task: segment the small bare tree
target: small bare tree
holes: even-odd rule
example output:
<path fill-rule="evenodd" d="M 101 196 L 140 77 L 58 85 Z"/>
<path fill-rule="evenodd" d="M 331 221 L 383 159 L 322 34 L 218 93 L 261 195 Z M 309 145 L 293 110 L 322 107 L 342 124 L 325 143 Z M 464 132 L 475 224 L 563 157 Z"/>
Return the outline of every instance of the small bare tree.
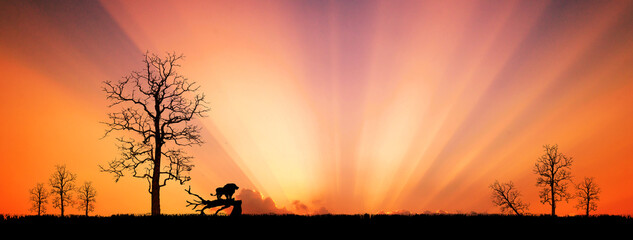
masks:
<path fill-rule="evenodd" d="M 89 212 L 93 212 L 95 207 L 94 207 L 96 200 L 96 191 L 94 187 L 92 186 L 92 182 L 88 181 L 87 181 L 77 189 L 78 196 L 77 207 L 80 211 L 81 210 L 85 211 L 85 216 L 88 216 Z"/>
<path fill-rule="evenodd" d="M 59 208 L 61 212 L 62 218 L 64 215 L 65 206 L 73 205 L 72 196 L 72 192 L 75 188 L 76 174 L 71 173 L 67 170 L 65 165 L 56 165 L 56 169 L 54 173 L 50 176 L 49 182 L 52 188 L 51 193 L 53 197 L 52 203 L 54 208 Z"/>
<path fill-rule="evenodd" d="M 589 216 L 590 211 L 597 211 L 597 202 L 599 198 L 600 189 L 594 181 L 594 178 L 585 177 L 583 181 L 576 186 L 576 191 L 577 189 L 576 196 L 580 199 L 576 207 L 578 209 L 585 210 L 586 216 Z"/>
<path fill-rule="evenodd" d="M 566 156 L 558 151 L 558 145 L 544 145 L 545 152 L 542 156 L 538 158 L 537 162 L 534 167 L 533 172 L 538 175 L 536 186 L 542 187 L 540 193 L 541 203 L 551 205 L 551 215 L 556 216 L 555 212 L 556 208 L 556 203 L 562 200 L 568 201 L 572 196 L 567 192 L 568 185 L 571 181 L 571 174 L 570 169 L 573 162 L 572 158 Z"/>
<path fill-rule="evenodd" d="M 521 215 L 528 210 L 529 205 L 523 202 L 520 198 L 520 194 L 518 190 L 514 186 L 512 181 L 505 183 L 500 183 L 496 181 L 489 186 L 492 191 L 492 200 L 495 205 L 500 207 L 503 213 L 513 212 L 517 215 Z"/>
<path fill-rule="evenodd" d="M 103 89 L 107 97 L 112 103 L 110 107 L 118 106 L 122 108 L 116 112 L 107 114 L 109 121 L 103 123 L 107 126 L 106 136 L 113 131 L 123 131 L 131 134 L 127 138 L 123 137 L 118 138 L 121 157 L 112 161 L 106 167 L 100 166 L 101 171 L 115 174 L 115 182 L 128 171 L 133 177 L 146 179 L 148 183 L 148 191 L 151 196 L 151 215 L 160 215 L 160 189 L 170 180 L 177 181 L 181 184 L 190 180 L 188 174 L 193 166 L 191 162 L 192 157 L 187 155 L 180 147 L 202 144 L 199 127 L 189 123 L 196 117 L 202 117 L 207 110 L 204 94 L 197 93 L 199 87 L 178 73 L 179 62 L 184 56 L 168 53 L 165 57 L 146 53 L 143 62 L 144 68 L 140 71 L 135 71 L 118 82 L 106 81 Z"/>
<path fill-rule="evenodd" d="M 46 205 L 48 202 L 48 198 L 49 194 L 45 188 L 43 183 L 37 183 L 35 187 L 30 190 L 30 198 L 32 205 L 32 206 L 29 211 L 36 212 L 39 217 L 40 216 L 46 213 Z"/>

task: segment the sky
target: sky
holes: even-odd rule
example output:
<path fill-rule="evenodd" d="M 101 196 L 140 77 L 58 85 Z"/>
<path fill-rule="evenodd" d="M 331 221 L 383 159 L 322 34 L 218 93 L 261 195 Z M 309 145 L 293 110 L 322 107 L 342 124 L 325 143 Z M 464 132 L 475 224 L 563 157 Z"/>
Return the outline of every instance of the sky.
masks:
<path fill-rule="evenodd" d="M 191 198 L 184 189 L 204 195 L 231 181 L 241 187 L 235 196 L 244 201 L 244 213 L 352 214 L 361 213 L 500 213 L 491 201 L 490 183 L 513 181 L 533 214 L 549 214 L 549 205 L 540 204 L 533 167 L 546 144 L 558 144 L 560 151 L 574 160 L 571 170 L 574 182 L 593 176 L 601 191 L 597 214 L 633 214 L 633 22 L 633 1 L 399 1 L 330 1 L 324 0 L 272 1 L 1 1 L 0 6 L 0 111 L 0 170 L 0 214 L 30 214 L 29 190 L 39 183 L 47 183 L 56 165 L 66 165 L 68 170 L 77 174 L 78 183 L 91 180 L 97 191 L 95 215 L 150 213 L 150 198 L 145 181 L 127 176 L 115 183 L 114 176 L 99 171 L 99 167 L 119 156 L 115 136 L 126 136 L 123 131 L 104 138 L 106 114 L 113 111 L 102 89 L 104 81 L 116 81 L 142 67 L 143 54 L 175 52 L 185 55 L 178 72 L 200 86 L 199 92 L 206 94 L 210 108 L 207 117 L 193 119 L 202 129 L 203 145 L 185 149 L 194 157 L 190 181 L 182 185 L 172 181 L 160 193 L 163 214 L 196 213 L 185 205 Z M 558 204 L 558 215 L 575 215 L 584 211 L 575 209 L 576 199 Z M 49 214 L 58 214 L 59 210 L 48 207 Z M 82 214 L 74 208 L 66 213 Z"/>

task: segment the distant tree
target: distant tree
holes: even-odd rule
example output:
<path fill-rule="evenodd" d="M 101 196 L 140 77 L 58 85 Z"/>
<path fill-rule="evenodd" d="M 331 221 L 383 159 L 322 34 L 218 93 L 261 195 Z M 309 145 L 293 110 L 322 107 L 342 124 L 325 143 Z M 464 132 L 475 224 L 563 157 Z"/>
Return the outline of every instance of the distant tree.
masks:
<path fill-rule="evenodd" d="M 46 213 L 47 207 L 46 209 L 46 205 L 48 202 L 48 198 L 49 194 L 45 188 L 43 183 L 37 183 L 35 187 L 30 190 L 30 198 L 32 205 L 32 206 L 29 211 L 36 212 L 38 216 L 40 216 L 45 213 Z"/>
<path fill-rule="evenodd" d="M 500 183 L 496 181 L 489 186 L 492 191 L 492 200 L 495 205 L 500 207 L 503 213 L 513 212 L 517 215 L 523 215 L 524 212 L 528 211 L 529 204 L 524 203 L 520 198 L 520 193 L 514 186 L 512 181 L 505 183 Z"/>
<path fill-rule="evenodd" d="M 533 170 L 538 176 L 536 185 L 543 188 L 540 192 L 541 203 L 551 205 L 551 215 L 556 216 L 555 212 L 556 208 L 556 203 L 562 200 L 568 201 L 572 196 L 567 191 L 568 185 L 571 181 L 571 174 L 570 169 L 573 162 L 572 158 L 566 156 L 558 151 L 558 145 L 544 145 L 545 152 L 542 156 L 538 158 Z"/>
<path fill-rule="evenodd" d="M 143 60 L 144 68 L 140 71 L 134 71 L 129 75 L 117 82 L 106 81 L 103 89 L 111 103 L 110 107 L 118 106 L 122 108 L 116 112 L 108 114 L 109 121 L 104 122 L 107 127 L 106 136 L 113 131 L 123 131 L 131 134 L 129 138 L 122 137 L 118 139 L 121 157 L 112 161 L 106 167 L 100 166 L 101 171 L 115 174 L 115 182 L 128 171 L 133 177 L 146 179 L 148 183 L 148 190 L 151 196 L 151 215 L 160 215 L 160 189 L 170 180 L 178 181 L 181 185 L 191 179 L 188 175 L 193 166 L 191 162 L 192 157 L 187 155 L 180 147 L 202 144 L 199 126 L 188 123 L 196 117 L 202 117 L 207 110 L 204 94 L 197 94 L 199 87 L 176 71 L 183 56 L 169 53 L 164 57 L 146 53 Z M 167 149 L 169 143 L 178 148 Z"/>
<path fill-rule="evenodd" d="M 78 196 L 77 207 L 80 211 L 81 210 L 85 211 L 85 216 L 88 216 L 89 212 L 93 212 L 95 207 L 94 206 L 94 205 L 96 201 L 96 191 L 94 187 L 92 186 L 92 182 L 88 181 L 87 181 L 77 189 Z"/>
<path fill-rule="evenodd" d="M 71 173 L 67 170 L 65 165 L 56 165 L 56 169 L 49 180 L 52 189 L 51 192 L 52 196 L 54 197 L 52 203 L 54 208 L 59 208 L 61 212 L 61 216 L 64 217 L 65 206 L 73 205 L 72 196 L 72 192 L 75 188 L 76 174 Z"/>
<path fill-rule="evenodd" d="M 590 212 L 597 210 L 597 202 L 599 198 L 600 189 L 594 181 L 594 178 L 585 177 L 583 181 L 575 186 L 577 191 L 576 196 L 578 197 L 579 201 L 576 207 L 578 209 L 585 210 L 586 216 L 589 216 Z"/>

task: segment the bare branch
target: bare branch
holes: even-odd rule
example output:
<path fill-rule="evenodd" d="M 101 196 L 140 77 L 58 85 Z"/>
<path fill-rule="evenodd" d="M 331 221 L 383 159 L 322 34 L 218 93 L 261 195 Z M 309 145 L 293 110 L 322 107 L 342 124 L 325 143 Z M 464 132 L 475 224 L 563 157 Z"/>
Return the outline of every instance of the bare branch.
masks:
<path fill-rule="evenodd" d="M 520 198 L 520 194 L 514 186 L 513 182 L 503 183 L 499 183 L 498 181 L 494 181 L 496 182 L 489 186 L 493 192 L 492 196 L 493 200 L 493 203 L 501 208 L 502 212 L 509 212 L 510 210 L 517 215 L 521 215 L 528 210 L 529 205 L 523 202 Z"/>
<path fill-rule="evenodd" d="M 184 151 L 179 149 L 177 150 L 168 150 L 162 154 L 169 160 L 169 164 L 165 167 L 163 172 L 160 173 L 167 176 L 163 181 L 163 183 L 159 186 L 164 186 L 168 180 L 174 180 L 178 181 L 181 185 L 190 180 L 190 176 L 186 175 L 185 174 L 191 171 L 194 165 L 191 164 L 191 160 L 193 157 L 185 155 Z"/>
<path fill-rule="evenodd" d="M 128 139 L 121 137 L 116 140 L 120 143 L 117 145 L 121 153 L 120 157 L 113 160 L 114 161 L 109 162 L 106 167 L 99 165 L 100 171 L 110 173 L 115 175 L 115 182 L 118 182 L 119 179 L 124 176 L 126 172 L 130 172 L 132 177 L 146 179 L 151 183 L 152 174 L 151 173 L 154 166 L 153 158 L 154 154 L 154 147 L 151 143 L 139 142 L 132 139 Z M 149 183 L 148 192 L 151 193 L 151 185 Z"/>

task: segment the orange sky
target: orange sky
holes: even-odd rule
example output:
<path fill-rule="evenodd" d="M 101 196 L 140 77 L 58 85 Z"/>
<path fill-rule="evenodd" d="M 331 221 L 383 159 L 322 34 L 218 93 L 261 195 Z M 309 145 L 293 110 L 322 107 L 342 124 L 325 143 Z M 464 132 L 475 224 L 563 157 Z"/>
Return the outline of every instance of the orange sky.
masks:
<path fill-rule="evenodd" d="M 405 210 L 415 213 L 444 211 L 499 213 L 491 200 L 488 186 L 495 181 L 513 181 L 530 205 L 530 213 L 549 213 L 548 206 L 540 203 L 532 169 L 545 144 L 558 144 L 562 152 L 574 158 L 572 173 L 575 181 L 594 176 L 602 190 L 598 214 L 633 214 L 633 163 L 631 159 L 633 126 L 633 1 L 157 1 L 51 2 L 3 1 L 0 5 L 0 65 L 2 69 L 0 159 L 0 214 L 29 214 L 28 190 L 40 182 L 46 183 L 56 164 L 63 164 L 78 175 L 78 181 L 93 181 L 98 193 L 95 214 L 103 215 L 150 212 L 150 199 L 145 181 L 125 176 L 116 184 L 111 175 L 99 172 L 98 166 L 118 156 L 114 136 L 103 139 L 108 103 L 101 89 L 103 80 L 116 80 L 141 67 L 142 54 L 146 51 L 161 53 L 174 51 L 186 55 L 179 73 L 200 84 L 210 103 L 209 117 L 195 120 L 203 129 L 204 145 L 187 149 L 195 158 L 191 181 L 182 186 L 172 183 L 162 190 L 162 213 L 194 213 L 184 205 L 189 196 L 182 190 L 188 188 L 205 195 L 224 183 L 233 182 L 240 186 L 239 196 L 251 203 L 244 212 L 347 213 L 373 213 Z M 575 200 L 559 205 L 558 214 L 576 214 Z M 59 213 L 49 205 L 49 213 Z"/>

